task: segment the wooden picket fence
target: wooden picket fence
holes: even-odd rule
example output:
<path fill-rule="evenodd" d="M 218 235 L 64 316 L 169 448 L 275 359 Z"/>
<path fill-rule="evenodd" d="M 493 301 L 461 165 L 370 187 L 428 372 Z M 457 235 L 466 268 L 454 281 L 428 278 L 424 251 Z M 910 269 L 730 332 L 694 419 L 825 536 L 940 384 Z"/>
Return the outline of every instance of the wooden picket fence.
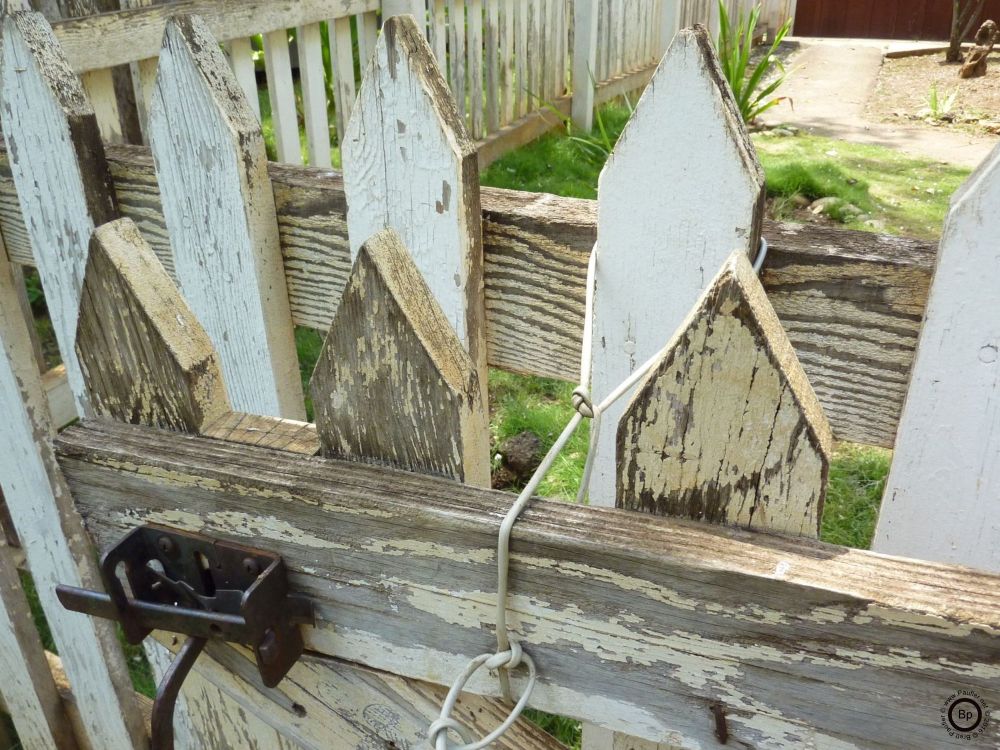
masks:
<path fill-rule="evenodd" d="M 173 12 L 200 14 L 225 48 L 232 70 L 258 120 L 261 116 L 254 37 L 261 38 L 267 96 L 277 161 L 330 168 L 333 146 L 342 143 L 357 94 L 357 85 L 372 54 L 380 21 L 398 13 L 410 13 L 420 20 L 467 128 L 479 145 L 481 166 L 557 125 L 570 113 L 574 97 L 582 111 L 644 87 L 676 30 L 702 22 L 718 33 L 717 0 L 346 0 L 306 0 L 285 4 L 254 0 L 235 3 L 222 0 L 189 0 L 152 4 L 145 0 L 123 0 L 123 11 L 54 21 L 54 30 L 94 107 L 104 140 L 109 143 L 145 143 L 163 26 Z M 789 0 L 761 0 L 765 6 L 763 32 L 795 14 Z M 131 65 L 134 93 L 123 97 L 117 68 Z M 730 0 L 733 14 L 750 11 L 751 0 Z M 574 25 L 574 18 L 591 19 L 597 23 L 593 34 Z M 329 70 L 324 64 L 324 37 L 329 51 Z M 41 8 L 43 0 L 25 0 Z"/>
<path fill-rule="evenodd" d="M 763 173 L 704 31 L 684 29 L 673 41 L 602 175 L 597 202 L 479 188 L 476 146 L 421 28 L 405 17 L 390 19 L 379 34 L 344 137 L 344 173 L 267 162 L 259 121 L 205 18 L 183 15 L 164 21 L 144 146 L 103 146 L 97 116 L 63 45 L 39 14 L 15 13 L 1 19 L 0 106 L 6 149 L 0 162 L 0 414 L 0 485 L 66 671 L 61 693 L 27 610 L 12 546 L 0 544 L 0 693 L 25 748 L 143 748 L 148 738 L 111 624 L 62 609 L 55 584 L 99 588 L 90 541 L 105 550 L 138 524 L 157 523 L 280 552 L 296 589 L 315 602 L 316 626 L 302 629 L 308 652 L 275 689 L 264 686 L 246 647 L 213 642 L 185 683 L 176 724 L 180 747 L 414 748 L 423 746 L 450 683 L 473 656 L 496 649 L 497 535 L 513 496 L 490 490 L 487 366 L 580 382 L 580 413 L 591 410 L 633 372 L 643 374 L 627 398 L 601 410 L 589 506 L 535 500 L 514 527 L 505 611 L 511 635 L 539 666 L 531 706 L 588 721 L 586 747 L 965 748 L 970 742 L 941 723 L 962 690 L 988 708 L 1000 701 L 1000 533 L 991 521 L 997 490 L 997 316 L 982 314 L 995 303 L 1000 150 L 956 197 L 938 257 L 927 243 L 765 221 Z M 930 562 L 833 547 L 817 542 L 833 438 L 898 448 L 876 548 Z M 56 434 L 23 303 L 21 265 L 39 272 L 80 423 Z M 476 675 L 451 717 L 473 738 L 489 733 L 510 711 L 494 675 Z M 316 423 L 307 424 L 294 344 L 295 324 L 324 332 L 325 345 L 309 385 Z M 521 718 L 493 746 L 524 750 L 558 747 L 558 743 Z M 145 646 L 159 677 L 179 640 L 158 632 Z M 1000 725 L 987 717 L 973 741 L 996 747 Z M 752 266 L 764 235 L 770 244 L 760 279 Z M 519 668 L 509 675 L 516 696 L 527 686 Z"/>

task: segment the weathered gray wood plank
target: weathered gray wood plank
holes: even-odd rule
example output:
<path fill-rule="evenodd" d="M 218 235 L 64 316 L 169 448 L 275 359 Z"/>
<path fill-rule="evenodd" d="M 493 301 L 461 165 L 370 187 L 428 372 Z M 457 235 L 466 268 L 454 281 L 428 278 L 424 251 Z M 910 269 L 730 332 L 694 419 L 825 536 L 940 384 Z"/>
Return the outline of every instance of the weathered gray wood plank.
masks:
<path fill-rule="evenodd" d="M 825 416 L 744 252 L 738 251 L 731 256 L 667 346 L 662 359 L 638 387 L 617 428 L 617 507 L 761 530 L 817 537 L 822 516 L 832 439 Z"/>
<path fill-rule="evenodd" d="M 251 652 L 242 647 L 211 643 L 199 660 L 200 685 L 192 685 L 197 690 L 217 689 L 216 701 L 223 698 L 236 713 L 253 718 L 249 726 L 239 719 L 234 723 L 216 720 L 214 732 L 224 741 L 211 744 L 213 748 L 250 746 L 270 750 L 277 741 L 308 750 L 329 750 L 335 748 L 378 750 L 394 748 L 416 750 L 425 746 L 428 723 L 439 711 L 447 689 L 431 684 L 397 677 L 307 652 L 278 686 L 269 689 L 262 684 Z M 475 736 L 482 736 L 506 718 L 507 708 L 501 701 L 467 694 L 462 697 L 456 717 Z M 564 747 L 530 722 L 522 721 L 493 746 L 499 750 L 556 750 Z M 180 643 L 171 644 L 170 636 L 160 635 L 160 640 L 175 650 Z M 227 733 L 241 740 L 224 742 Z"/>
<path fill-rule="evenodd" d="M 716 742 L 709 704 L 719 699 L 734 707 L 727 718 L 732 743 L 772 747 L 959 747 L 940 727 L 940 708 L 957 685 L 976 690 L 990 705 L 1000 701 L 1000 669 L 993 658 L 1000 647 L 1000 578 L 964 568 L 884 557 L 807 541 L 539 500 L 524 515 L 514 530 L 510 618 L 522 642 L 539 664 L 541 681 L 531 701 L 540 709 L 576 716 L 644 738 L 695 747 Z M 149 520 L 266 546 L 283 555 L 293 574 L 293 585 L 317 601 L 319 627 L 305 632 L 310 649 L 395 673 L 439 683 L 448 682 L 469 657 L 493 648 L 496 535 L 510 495 L 377 467 L 287 454 L 121 424 L 95 423 L 65 430 L 58 440 L 59 460 L 90 529 L 105 545 L 136 524 Z M 486 675 L 470 684 L 472 692 L 493 692 L 496 681 Z M 983 742 L 1000 740 L 1000 723 L 992 723 Z"/>
<path fill-rule="evenodd" d="M 889 447 L 893 445 L 937 252 L 931 242 L 825 227 L 764 221 L 764 232 L 771 246 L 762 277 L 766 291 L 826 412 L 837 439 Z M 578 377 L 587 259 L 596 239 L 596 202 L 483 187 L 484 265 L 488 363 L 503 369 L 575 381 Z M 294 322 L 326 332 L 351 268 L 342 180 L 337 172 L 269 164 Z M 133 147 L 115 147 L 107 150 L 122 213 L 134 219 L 169 271 L 172 261 L 149 150 Z M 0 159 L 0 228 L 13 261 L 31 265 L 31 251 L 4 154 Z"/>
<path fill-rule="evenodd" d="M 490 465 L 488 420 L 485 393 L 476 368 L 400 238 L 392 229 L 376 233 L 362 246 L 310 382 L 323 455 L 387 465 L 411 471 L 442 476 L 489 487 Z"/>
<path fill-rule="evenodd" d="M 18 735 L 19 747 L 30 749 L 52 748 L 56 750 L 76 750 L 77 744 L 68 722 L 62 702 L 51 674 L 15 561 L 14 551 L 0 533 L 0 674 L 5 675 L 0 685 L 0 696 L 6 713 L 11 717 Z"/>
<path fill-rule="evenodd" d="M 482 218 L 476 153 L 424 35 L 411 16 L 397 16 L 386 21 L 365 75 L 342 148 L 348 225 L 352 258 L 375 232 L 390 228 L 398 233 L 446 318 L 474 362 L 482 383 L 486 380 L 486 353 L 483 290 Z"/>
<path fill-rule="evenodd" d="M 273 192 L 268 181 L 266 152 L 261 128 L 215 39 L 198 16 L 180 16 L 167 23 L 151 109 L 149 134 L 180 289 L 215 346 L 233 406 L 242 411 L 294 419 L 306 418 L 277 227 Z M 295 143 L 298 148 L 298 131 L 295 125 Z"/>
<path fill-rule="evenodd" d="M 217 356 L 208 337 L 132 221 L 123 219 L 100 226 L 94 233 L 83 287 L 76 351 L 83 370 L 91 402 L 97 414 L 122 421 L 196 433 L 230 410 Z"/>

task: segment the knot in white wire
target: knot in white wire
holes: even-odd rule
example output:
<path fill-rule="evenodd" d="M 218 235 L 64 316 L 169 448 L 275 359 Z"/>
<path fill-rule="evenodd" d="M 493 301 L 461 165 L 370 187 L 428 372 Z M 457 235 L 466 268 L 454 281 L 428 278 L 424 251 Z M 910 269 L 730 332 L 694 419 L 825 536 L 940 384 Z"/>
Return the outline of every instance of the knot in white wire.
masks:
<path fill-rule="evenodd" d="M 517 641 L 510 640 L 508 650 L 490 654 L 483 654 L 472 659 L 450 689 L 443 704 L 439 718 L 432 723 L 428 729 L 428 738 L 431 745 L 436 750 L 480 750 L 486 748 L 508 731 L 521 714 L 527 705 L 536 682 L 537 673 L 534 661 L 522 648 Z M 451 717 L 451 712 L 469 680 L 483 666 L 490 670 L 504 669 L 511 670 L 523 663 L 526 665 L 529 671 L 527 683 L 522 694 L 505 721 L 488 735 L 477 741 L 468 742 L 461 725 Z M 463 741 L 468 743 L 460 746 L 449 745 L 447 734 L 452 730 L 461 736 Z"/>
<path fill-rule="evenodd" d="M 509 649 L 495 654 L 484 663 L 488 670 L 493 671 L 502 668 L 509 670 L 513 670 L 521 664 L 524 656 L 523 650 L 519 642 L 510 639 L 509 644 Z"/>
<path fill-rule="evenodd" d="M 575 410 L 585 418 L 594 419 L 595 413 L 589 390 L 580 384 L 573 392 L 571 401 Z"/>

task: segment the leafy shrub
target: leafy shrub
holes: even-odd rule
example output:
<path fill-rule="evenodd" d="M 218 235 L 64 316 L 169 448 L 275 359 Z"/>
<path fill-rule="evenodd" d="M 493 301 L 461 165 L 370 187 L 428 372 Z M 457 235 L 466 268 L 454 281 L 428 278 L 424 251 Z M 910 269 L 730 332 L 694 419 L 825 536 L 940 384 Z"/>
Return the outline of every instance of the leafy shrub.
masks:
<path fill-rule="evenodd" d="M 775 53 L 790 31 L 792 20 L 788 20 L 776 33 L 766 54 L 755 64 L 751 66 L 752 51 L 761 12 L 761 5 L 755 5 L 747 19 L 741 11 L 734 26 L 725 4 L 719 0 L 720 26 L 717 48 L 723 72 L 733 91 L 741 114 L 745 122 L 751 123 L 763 113 L 787 98 L 773 96 L 786 79 L 788 74 L 782 62 Z"/>

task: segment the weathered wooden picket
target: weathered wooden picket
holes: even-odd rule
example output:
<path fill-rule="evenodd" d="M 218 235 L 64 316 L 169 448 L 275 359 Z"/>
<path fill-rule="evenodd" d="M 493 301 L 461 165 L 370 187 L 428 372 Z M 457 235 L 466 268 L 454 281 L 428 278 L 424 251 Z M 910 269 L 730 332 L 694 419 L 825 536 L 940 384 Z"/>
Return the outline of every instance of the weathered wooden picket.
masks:
<path fill-rule="evenodd" d="M 54 584 L 100 587 L 88 540 L 105 549 L 137 525 L 153 522 L 274 550 L 284 557 L 296 589 L 314 600 L 317 623 L 303 630 L 308 652 L 275 689 L 264 686 L 246 647 L 213 642 L 187 679 L 176 719 L 182 747 L 416 748 L 424 744 L 451 680 L 508 634 L 539 667 L 530 705 L 588 721 L 587 747 L 967 747 L 941 720 L 957 690 L 973 691 L 984 706 L 1000 701 L 1000 589 L 994 573 L 832 547 L 816 542 L 833 437 L 891 446 L 903 412 L 896 496 L 929 508 L 942 487 L 913 473 L 963 459 L 983 484 L 963 488 L 964 517 L 995 550 L 989 456 L 994 390 L 998 329 L 976 316 L 964 337 L 944 336 L 967 311 L 951 287 L 971 274 L 987 291 L 989 247 L 1000 166 L 998 151 L 958 197 L 946 234 L 910 393 L 905 392 L 935 257 L 925 244 L 853 233 L 813 232 L 763 220 L 763 174 L 703 29 L 677 34 L 602 176 L 597 203 L 479 188 L 475 145 L 421 28 L 405 16 L 388 21 L 378 36 L 343 143 L 344 173 L 268 163 L 252 108 L 205 20 L 189 15 L 165 21 L 147 127 L 150 147 L 102 147 L 97 117 L 56 36 L 38 14 L 18 13 L 2 18 L 0 113 L 7 149 L 0 167 L 0 405 L 0 483 L 65 667 L 80 728 L 67 733 L 63 701 L 30 623 L 9 547 L 0 548 L 0 692 L 26 747 L 143 747 L 146 734 L 110 624 L 61 609 Z M 590 507 L 535 500 L 514 526 L 505 610 L 509 633 L 497 634 L 497 534 L 514 498 L 490 489 L 486 365 L 579 381 L 578 410 L 595 417 Z M 38 268 L 82 423 L 56 436 L 20 294 L 18 264 Z M 450 716 L 471 739 L 488 734 L 510 711 L 496 676 L 478 674 Z M 292 340 L 294 324 L 323 330 L 326 341 L 309 388 L 317 422 L 307 424 Z M 920 439 L 955 412 L 930 413 L 958 395 L 968 400 L 946 450 L 919 457 Z M 494 747 L 555 748 L 554 740 L 519 718 Z M 180 641 L 158 632 L 146 648 L 161 676 Z M 892 552 L 925 558 L 920 534 L 911 529 Z M 521 669 L 499 668 L 518 697 L 528 688 Z M 897 498 L 883 526 L 914 523 Z M 1000 724 L 987 718 L 976 741 L 996 746 Z M 636 381 L 617 405 L 602 403 L 630 375 Z M 764 235 L 770 244 L 761 280 L 753 268 Z M 965 559 L 995 570 L 974 544 Z"/>

